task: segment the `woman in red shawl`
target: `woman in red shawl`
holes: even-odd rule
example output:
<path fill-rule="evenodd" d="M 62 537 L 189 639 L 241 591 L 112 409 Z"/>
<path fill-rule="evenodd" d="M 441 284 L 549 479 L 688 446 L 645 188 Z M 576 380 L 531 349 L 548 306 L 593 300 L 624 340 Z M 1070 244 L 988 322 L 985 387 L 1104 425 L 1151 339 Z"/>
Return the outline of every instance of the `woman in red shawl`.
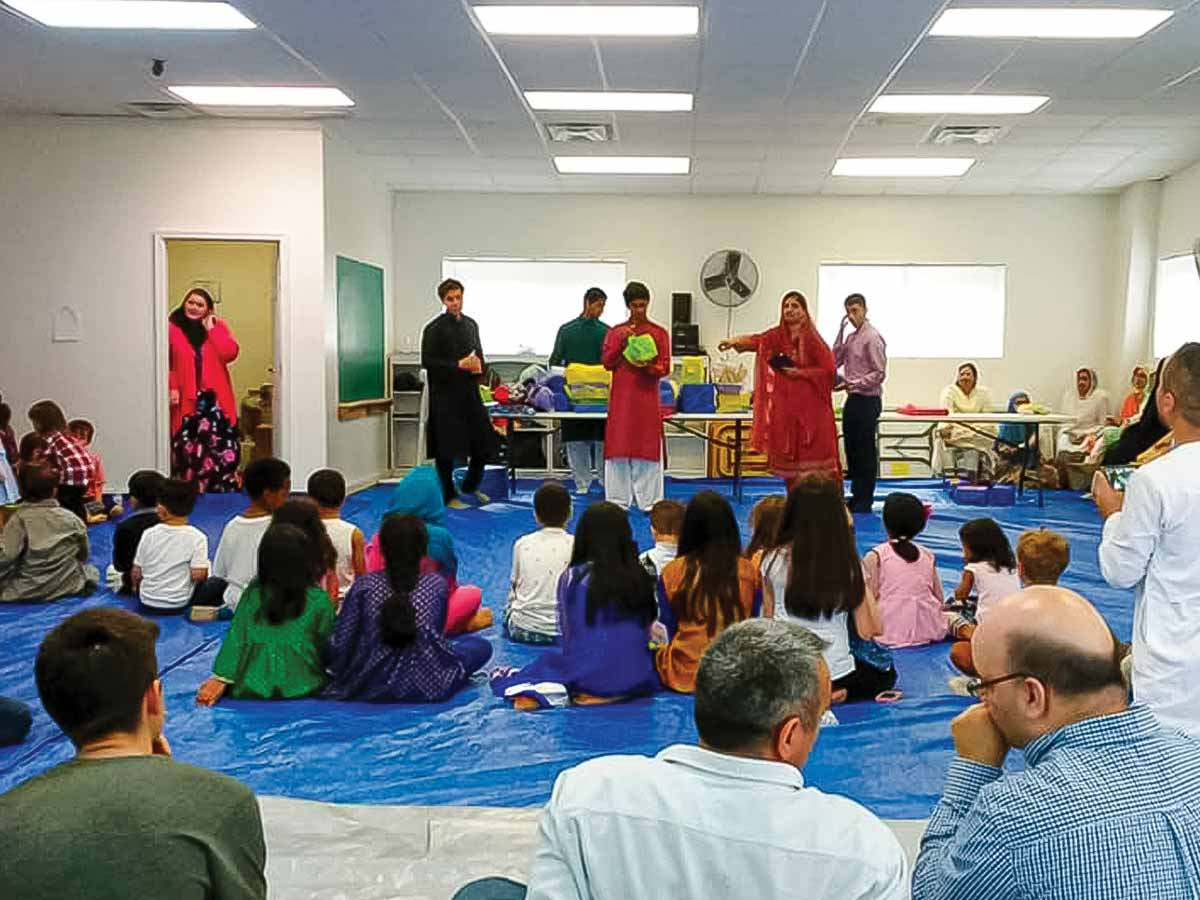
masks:
<path fill-rule="evenodd" d="M 206 390 L 214 391 L 217 405 L 231 424 L 237 425 L 237 409 L 228 367 L 238 356 L 239 346 L 225 322 L 215 316 L 213 299 L 205 289 L 196 287 L 189 290 L 180 306 L 170 314 L 168 330 L 169 360 L 169 391 L 172 436 L 176 434 L 184 418 L 195 413 L 199 395 Z"/>
<path fill-rule="evenodd" d="M 754 351 L 757 355 L 751 447 L 767 456 L 769 469 L 785 481 L 789 490 L 804 476 L 822 475 L 838 481 L 842 478 L 837 441 L 837 431 L 832 405 L 835 365 L 833 354 L 816 329 L 809 315 L 805 297 L 797 291 L 790 291 L 782 297 L 780 325 L 758 334 L 736 336 L 719 344 L 721 350 Z"/>

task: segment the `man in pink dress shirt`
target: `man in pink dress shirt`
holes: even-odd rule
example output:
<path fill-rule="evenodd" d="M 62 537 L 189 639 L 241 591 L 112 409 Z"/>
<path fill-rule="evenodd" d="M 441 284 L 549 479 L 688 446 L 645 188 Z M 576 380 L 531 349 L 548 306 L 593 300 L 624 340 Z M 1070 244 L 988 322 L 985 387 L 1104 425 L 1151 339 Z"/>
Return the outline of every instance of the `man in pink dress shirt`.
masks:
<path fill-rule="evenodd" d="M 846 313 L 832 349 L 839 372 L 835 390 L 845 390 L 848 394 L 843 410 L 843 432 L 847 475 L 851 483 L 852 496 L 848 506 L 853 513 L 869 513 L 872 507 L 878 464 L 876 433 L 882 406 L 883 383 L 886 377 L 886 341 L 867 320 L 867 305 L 863 295 L 856 293 L 848 296 L 844 303 Z M 856 329 L 847 337 L 845 333 L 847 323 Z"/>

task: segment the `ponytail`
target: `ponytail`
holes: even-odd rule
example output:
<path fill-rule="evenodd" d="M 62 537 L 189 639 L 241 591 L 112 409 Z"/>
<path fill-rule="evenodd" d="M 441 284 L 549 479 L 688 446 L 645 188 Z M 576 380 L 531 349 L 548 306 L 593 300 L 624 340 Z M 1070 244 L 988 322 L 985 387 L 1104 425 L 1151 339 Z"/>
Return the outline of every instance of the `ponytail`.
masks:
<path fill-rule="evenodd" d="M 896 492 L 889 495 L 885 500 L 882 517 L 889 539 L 889 543 L 899 557 L 909 564 L 917 562 L 920 557 L 920 548 L 912 542 L 914 537 L 924 529 L 927 519 L 925 507 L 917 497 L 908 493 Z"/>
<path fill-rule="evenodd" d="M 914 563 L 919 559 L 920 555 L 919 548 L 907 537 L 901 537 L 897 538 L 892 538 L 889 542 L 896 554 L 907 563 Z"/>
<path fill-rule="evenodd" d="M 427 550 L 428 538 L 424 523 L 416 516 L 388 516 L 380 528 L 380 545 L 392 594 L 382 607 L 380 618 L 381 640 L 387 645 L 399 650 L 408 647 L 417 636 L 419 628 L 411 596 L 417 585 L 420 575 L 420 563 Z"/>

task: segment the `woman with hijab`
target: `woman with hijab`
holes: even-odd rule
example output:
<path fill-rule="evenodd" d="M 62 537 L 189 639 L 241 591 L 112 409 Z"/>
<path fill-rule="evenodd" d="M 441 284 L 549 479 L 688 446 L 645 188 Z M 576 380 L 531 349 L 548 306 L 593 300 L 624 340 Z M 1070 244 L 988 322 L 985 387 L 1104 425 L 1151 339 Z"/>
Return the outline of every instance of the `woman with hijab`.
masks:
<path fill-rule="evenodd" d="M 1167 435 L 1168 429 L 1160 420 L 1157 412 L 1156 397 L 1166 357 L 1158 363 L 1155 374 L 1148 384 L 1148 395 L 1141 408 L 1141 414 L 1126 426 L 1114 444 L 1108 447 L 1103 458 L 1103 466 L 1127 465 L 1133 463 L 1138 457 Z"/>
<path fill-rule="evenodd" d="M 1141 409 L 1149 390 L 1150 372 L 1147 367 L 1139 365 L 1134 367 L 1131 379 L 1131 390 L 1126 396 L 1117 415 L 1108 420 L 1109 425 L 1123 426 L 1134 420 Z"/>
<path fill-rule="evenodd" d="M 1074 423 L 1060 432 L 1057 443 L 1057 455 L 1064 461 L 1078 461 L 1077 454 L 1087 454 L 1091 449 L 1095 438 L 1103 429 L 1111 413 L 1110 399 L 1107 392 L 1099 389 L 1097 376 L 1094 370 L 1088 367 L 1080 367 L 1075 370 L 1075 384 L 1064 392 L 1061 409 L 1062 413 L 1075 419 Z"/>
<path fill-rule="evenodd" d="M 999 456 L 1008 461 L 1019 463 L 1027 443 L 1033 437 L 1033 441 L 1030 445 L 1028 465 L 1037 465 L 1037 426 L 1011 423 L 1000 424 L 994 448 Z M 1009 414 L 1021 413 L 1021 407 L 1029 407 L 1032 403 L 1029 392 L 1020 390 L 1010 396 L 1006 409 Z"/>
<path fill-rule="evenodd" d="M 721 342 L 718 348 L 757 353 L 756 373 L 753 400 L 752 449 L 767 456 L 769 469 L 784 480 L 789 490 L 803 477 L 821 475 L 840 482 L 842 475 L 837 444 L 837 429 L 832 404 L 835 364 L 832 351 L 817 331 L 809 314 L 806 298 L 799 291 L 790 291 L 782 297 L 780 322 L 777 326 L 759 334 L 740 335 Z"/>
<path fill-rule="evenodd" d="M 996 435 L 993 426 L 981 425 L 968 426 L 950 423 L 938 427 L 936 434 L 934 471 L 943 471 L 947 468 L 974 471 L 981 469 L 989 472 L 993 465 L 992 450 Z M 943 390 L 938 405 L 952 414 L 978 414 L 992 411 L 989 389 L 980 385 L 978 367 L 974 362 L 966 361 L 957 366 L 955 382 Z"/>
<path fill-rule="evenodd" d="M 180 306 L 170 314 L 168 332 L 169 354 L 169 388 L 172 435 L 178 430 L 183 418 L 195 412 L 198 396 L 208 389 L 215 393 L 216 404 L 231 424 L 236 425 L 237 417 L 236 400 L 227 366 L 238 358 L 239 346 L 225 321 L 215 316 L 213 298 L 204 288 L 191 288 Z"/>

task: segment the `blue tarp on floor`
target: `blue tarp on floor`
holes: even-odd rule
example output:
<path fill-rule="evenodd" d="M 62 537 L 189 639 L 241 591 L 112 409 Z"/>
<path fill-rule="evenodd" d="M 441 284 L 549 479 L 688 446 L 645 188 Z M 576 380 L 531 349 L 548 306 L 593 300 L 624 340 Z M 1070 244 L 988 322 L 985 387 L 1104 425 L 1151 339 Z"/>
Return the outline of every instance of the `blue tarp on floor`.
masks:
<path fill-rule="evenodd" d="M 194 692 L 209 672 L 226 624 L 195 624 L 177 619 L 162 619 L 158 654 L 168 705 L 167 733 L 178 759 L 234 775 L 261 793 L 345 803 L 525 806 L 544 803 L 559 770 L 602 753 L 653 754 L 669 743 L 695 740 L 691 697 L 667 693 L 625 704 L 530 713 L 515 713 L 493 697 L 482 674 L 448 704 L 386 706 L 307 700 L 284 702 L 222 702 L 211 710 L 194 706 Z M 952 673 L 944 644 L 896 652 L 902 701 L 891 705 L 869 703 L 837 707 L 841 726 L 824 729 L 804 773 L 809 784 L 852 797 L 885 818 L 924 818 L 936 803 L 951 754 L 948 723 L 970 701 L 950 694 L 945 682 Z M 921 542 L 936 554 L 943 578 L 952 588 L 962 566 L 957 531 L 961 523 L 982 513 L 1000 519 L 1013 540 L 1025 528 L 1045 525 L 1070 537 L 1073 559 L 1062 584 L 1080 591 L 1101 609 L 1120 638 L 1130 638 L 1132 594 L 1107 588 L 1098 571 L 1099 518 L 1091 504 L 1074 494 L 1048 493 L 1044 510 L 1025 502 L 1015 508 L 990 510 L 954 506 L 932 482 L 885 483 L 879 491 L 907 488 L 935 504 L 935 514 Z M 101 592 L 87 599 L 0 607 L 0 694 L 30 703 L 36 710 L 34 730 L 23 745 L 0 749 L 0 792 L 71 756 L 72 748 L 38 704 L 32 671 L 37 644 L 46 630 L 73 612 L 96 604 L 134 604 Z M 513 540 L 533 528 L 530 480 L 514 500 L 449 514 L 461 561 L 460 580 L 481 585 L 486 603 L 499 615 L 505 600 Z M 192 521 L 208 534 L 213 553 L 224 522 L 243 505 L 242 497 L 204 497 Z M 350 497 L 344 515 L 370 535 L 376 530 L 389 488 L 380 487 Z M 507 642 L 495 627 L 484 632 L 496 650 L 491 665 L 526 663 L 539 651 Z M 748 538 L 747 517 L 755 499 L 780 489 L 778 481 L 750 480 L 737 513 Z M 859 545 L 863 552 L 885 538 L 878 515 L 857 518 Z M 93 560 L 101 569 L 109 560 L 112 525 L 92 528 Z M 728 494 L 728 483 L 673 481 L 668 495 L 683 499 L 710 485 Z M 647 517 L 634 513 L 635 534 L 643 548 L 651 544 Z"/>

